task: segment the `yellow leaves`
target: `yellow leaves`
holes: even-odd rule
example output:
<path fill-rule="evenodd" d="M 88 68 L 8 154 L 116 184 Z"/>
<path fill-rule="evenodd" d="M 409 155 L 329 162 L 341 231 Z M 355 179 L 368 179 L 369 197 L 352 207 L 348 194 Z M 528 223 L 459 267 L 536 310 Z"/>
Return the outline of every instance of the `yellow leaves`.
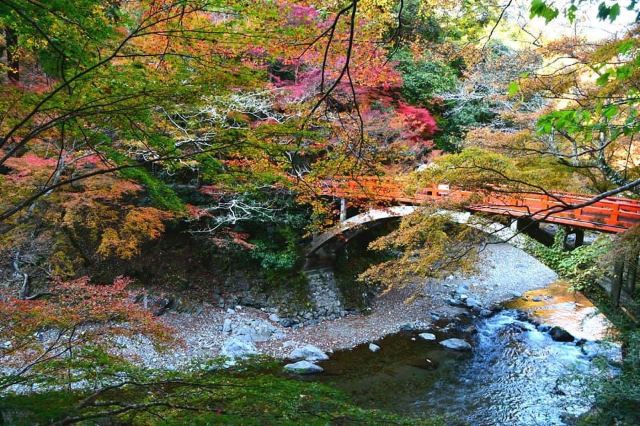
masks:
<path fill-rule="evenodd" d="M 499 186 L 514 192 L 521 191 L 537 191 L 537 187 L 543 187 L 547 190 L 566 191 L 575 191 L 577 183 L 574 176 L 575 171 L 559 163 L 549 156 L 534 155 L 521 157 L 515 157 L 507 152 L 503 154 L 473 147 L 466 149 L 462 153 L 445 155 L 437 159 L 432 166 L 416 175 L 417 186 L 430 184 L 434 182 L 441 183 L 448 183 L 468 190 L 479 189 L 484 189 L 490 186 Z M 533 144 L 528 146 L 534 148 Z"/>
<path fill-rule="evenodd" d="M 455 223 L 448 214 L 426 207 L 404 218 L 398 229 L 371 243 L 370 249 L 378 251 L 386 251 L 393 254 L 393 259 L 373 266 L 358 277 L 363 281 L 371 281 L 381 284 L 388 290 L 394 287 L 401 287 L 416 279 L 429 277 L 438 278 L 457 272 L 472 272 L 477 258 L 477 249 L 482 237 L 475 229 Z"/>
<path fill-rule="evenodd" d="M 141 245 L 145 242 L 159 238 L 165 230 L 164 221 L 172 217 L 169 213 L 150 207 L 141 207 L 129 211 L 123 221 L 122 226 L 118 229 L 111 227 L 106 228 L 103 232 L 97 251 L 98 254 L 103 257 L 115 256 L 122 259 L 129 259 L 140 253 Z"/>

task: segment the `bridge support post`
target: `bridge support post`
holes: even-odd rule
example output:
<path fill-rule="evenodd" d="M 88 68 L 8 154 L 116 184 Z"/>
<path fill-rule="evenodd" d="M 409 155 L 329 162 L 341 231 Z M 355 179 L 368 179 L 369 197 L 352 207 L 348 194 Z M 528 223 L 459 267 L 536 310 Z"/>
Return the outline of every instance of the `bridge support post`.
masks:
<path fill-rule="evenodd" d="M 629 294 L 633 296 L 635 292 L 638 272 L 638 266 L 639 268 L 638 262 L 640 255 L 640 250 L 636 249 L 630 256 L 628 260 L 627 290 Z"/>
<path fill-rule="evenodd" d="M 520 218 L 516 220 L 516 230 L 529 236 L 541 243 L 547 246 L 551 246 L 554 241 L 554 236 L 548 233 L 540 227 L 540 223 L 532 219 L 528 218 Z"/>
<path fill-rule="evenodd" d="M 345 198 L 341 198 L 340 201 L 340 222 L 343 222 L 347 220 L 347 202 Z"/>
<path fill-rule="evenodd" d="M 622 289 L 624 281 L 624 260 L 620 259 L 615 261 L 614 269 L 614 273 L 612 279 L 611 296 L 613 305 L 616 307 L 619 306 L 621 294 Z"/>
<path fill-rule="evenodd" d="M 574 231 L 575 237 L 574 249 L 575 248 L 585 245 L 584 244 L 584 230 L 580 229 L 575 229 Z"/>
<path fill-rule="evenodd" d="M 564 250 L 572 250 L 581 246 L 584 245 L 584 230 L 575 228 L 567 227 L 565 229 L 564 246 Z M 570 243 L 569 237 L 572 235 L 574 236 L 573 243 Z"/>

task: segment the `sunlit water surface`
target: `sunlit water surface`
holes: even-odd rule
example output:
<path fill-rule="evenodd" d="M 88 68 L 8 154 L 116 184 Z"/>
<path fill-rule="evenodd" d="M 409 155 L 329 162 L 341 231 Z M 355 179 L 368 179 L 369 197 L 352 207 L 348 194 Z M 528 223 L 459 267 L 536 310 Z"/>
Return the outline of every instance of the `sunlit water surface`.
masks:
<path fill-rule="evenodd" d="M 421 340 L 416 333 L 404 333 L 387 337 L 377 342 L 383 349 L 375 354 L 366 345 L 333 354 L 331 359 L 321 364 L 326 372 L 312 379 L 328 382 L 346 391 L 361 405 L 421 416 L 441 415 L 447 418 L 450 424 L 495 425 L 569 425 L 575 417 L 589 410 L 592 402 L 586 382 L 600 371 L 575 343 L 556 342 L 534 322 L 563 326 L 578 337 L 590 340 L 601 339 L 609 333 L 610 325 L 584 296 L 568 292 L 565 285 L 561 283 L 544 290 L 535 291 L 505 305 L 505 309 L 485 318 L 476 319 L 471 324 L 463 324 L 456 330 L 435 333 L 439 340 L 454 336 L 467 338 L 473 345 L 473 353 L 459 353 L 442 349 L 437 343 Z M 474 332 L 464 335 L 460 330 L 471 326 Z"/>

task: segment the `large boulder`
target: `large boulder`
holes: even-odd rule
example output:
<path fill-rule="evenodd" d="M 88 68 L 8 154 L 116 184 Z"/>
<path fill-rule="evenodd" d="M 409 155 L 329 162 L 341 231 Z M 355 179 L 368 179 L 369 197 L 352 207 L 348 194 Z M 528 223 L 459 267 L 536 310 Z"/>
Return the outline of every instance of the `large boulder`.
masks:
<path fill-rule="evenodd" d="M 256 347 L 250 342 L 243 341 L 239 339 L 235 338 L 231 338 L 224 342 L 221 352 L 221 355 L 231 359 L 243 359 L 248 357 L 254 355 L 258 354 Z"/>
<path fill-rule="evenodd" d="M 305 345 L 305 346 L 297 348 L 292 351 L 289 356 L 290 359 L 299 360 L 314 361 L 325 360 L 329 359 L 328 355 L 321 350 L 317 347 L 312 345 Z"/>
<path fill-rule="evenodd" d="M 369 343 L 368 347 L 371 352 L 377 352 L 381 350 L 380 346 L 377 345 L 373 343 Z"/>
<path fill-rule="evenodd" d="M 324 371 L 323 368 L 311 362 L 304 360 L 294 363 L 285 365 L 284 367 L 285 371 L 291 372 L 297 374 L 315 374 Z"/>
<path fill-rule="evenodd" d="M 278 335 L 279 329 L 268 321 L 256 320 L 250 320 L 252 321 L 245 322 L 233 327 L 232 334 L 240 340 L 243 340 L 249 342 L 264 342 L 269 340 L 276 335 Z"/>
<path fill-rule="evenodd" d="M 554 341 L 565 342 L 571 342 L 575 339 L 573 335 L 572 335 L 564 329 L 558 326 L 554 326 L 549 330 L 549 334 Z"/>
<path fill-rule="evenodd" d="M 458 351 L 471 351 L 472 349 L 471 345 L 466 341 L 462 339 L 456 338 L 451 338 L 440 342 L 439 344 L 448 349 Z"/>

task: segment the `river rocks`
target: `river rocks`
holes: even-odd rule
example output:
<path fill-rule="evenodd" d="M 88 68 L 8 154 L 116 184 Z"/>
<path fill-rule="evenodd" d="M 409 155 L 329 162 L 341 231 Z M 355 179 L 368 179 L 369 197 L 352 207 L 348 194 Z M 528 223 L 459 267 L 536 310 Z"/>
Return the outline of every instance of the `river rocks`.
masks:
<path fill-rule="evenodd" d="M 223 323 L 222 330 L 225 333 L 230 333 L 232 329 L 232 323 L 231 319 L 227 318 L 226 318 Z"/>
<path fill-rule="evenodd" d="M 456 338 L 451 338 L 440 342 L 439 344 L 448 349 L 459 351 L 471 351 L 472 349 L 471 345 L 466 341 L 462 339 Z"/>
<path fill-rule="evenodd" d="M 419 336 L 422 339 L 428 341 L 434 341 L 436 340 L 436 336 L 434 334 L 425 332 L 424 333 L 420 333 Z"/>
<path fill-rule="evenodd" d="M 573 336 L 568 332 L 562 328 L 558 326 L 554 326 L 548 332 L 551 337 L 554 341 L 565 342 L 570 342 L 574 341 L 574 336 Z"/>
<path fill-rule="evenodd" d="M 464 301 L 454 297 L 447 299 L 447 303 L 451 306 L 458 307 L 465 307 Z"/>
<path fill-rule="evenodd" d="M 398 329 L 400 331 L 414 331 L 423 330 L 428 327 L 430 325 L 421 321 L 415 321 L 413 322 L 407 322 L 400 325 Z"/>
<path fill-rule="evenodd" d="M 381 350 L 381 347 L 373 343 L 369 343 L 368 347 L 371 352 L 377 352 Z"/>
<path fill-rule="evenodd" d="M 279 329 L 269 322 L 261 319 L 247 319 L 240 316 L 236 316 L 232 318 L 225 318 L 222 327 L 222 332 L 229 334 L 239 340 L 249 342 L 264 342 L 269 340 L 282 338 L 284 335 Z"/>
<path fill-rule="evenodd" d="M 281 319 L 277 314 L 273 313 L 269 315 L 269 320 L 273 322 L 278 323 L 282 320 Z"/>
<path fill-rule="evenodd" d="M 269 340 L 273 337 L 277 336 L 279 330 L 274 326 L 266 321 L 256 320 L 252 320 L 233 328 L 232 334 L 242 340 L 253 342 L 264 342 Z"/>
<path fill-rule="evenodd" d="M 483 307 L 481 303 L 476 299 L 471 297 L 469 297 L 464 300 L 464 305 L 469 308 L 475 310 L 480 311 Z"/>
<path fill-rule="evenodd" d="M 311 362 L 304 360 L 294 363 L 288 364 L 284 366 L 285 371 L 297 374 L 304 374 L 302 375 L 320 373 L 324 371 L 323 368 Z"/>
<path fill-rule="evenodd" d="M 536 327 L 537 329 L 537 330 L 544 333 L 545 332 L 547 332 L 551 330 L 552 326 L 548 324 L 540 324 Z"/>
<path fill-rule="evenodd" d="M 305 346 L 297 348 L 292 351 L 289 356 L 290 359 L 311 361 L 326 360 L 330 358 L 322 350 L 315 346 L 311 345 L 305 345 Z"/>
<path fill-rule="evenodd" d="M 243 359 L 253 355 L 257 355 L 258 353 L 257 349 L 252 343 L 240 340 L 236 338 L 230 338 L 224 343 L 220 354 L 228 358 L 235 359 Z"/>

